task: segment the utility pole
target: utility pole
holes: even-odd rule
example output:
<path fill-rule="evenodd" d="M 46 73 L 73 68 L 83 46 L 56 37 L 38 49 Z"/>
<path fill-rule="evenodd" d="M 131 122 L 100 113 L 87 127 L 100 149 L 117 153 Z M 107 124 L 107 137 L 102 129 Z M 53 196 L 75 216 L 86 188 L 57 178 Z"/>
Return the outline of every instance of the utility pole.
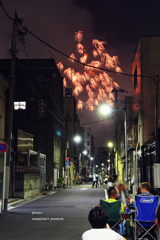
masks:
<path fill-rule="evenodd" d="M 112 90 L 112 94 L 114 91 L 115 95 L 115 109 L 118 109 L 117 98 L 118 92 L 119 92 L 123 93 L 124 91 L 124 89 L 116 89 L 116 88 Z M 116 144 L 115 148 L 117 153 L 118 148 L 117 133 L 118 132 L 117 125 L 117 121 L 115 121 L 115 131 L 116 141 L 115 146 Z M 118 155 L 117 157 L 117 176 L 118 174 Z"/>
<path fill-rule="evenodd" d="M 6 140 L 8 145 L 8 149 L 6 157 L 6 162 L 4 168 L 3 188 L 2 201 L 1 211 L 6 212 L 8 207 L 8 198 L 9 190 L 10 172 L 10 168 L 11 148 L 11 144 L 12 132 L 13 112 L 14 94 L 15 74 L 15 68 L 16 48 L 16 35 L 18 27 L 18 17 L 16 11 L 15 13 L 13 23 L 12 41 L 11 46 L 11 50 L 10 50 L 12 54 L 11 63 L 11 67 L 9 81 L 9 92 L 8 111 L 8 120 L 6 134 Z"/>
<path fill-rule="evenodd" d="M 158 85 L 159 79 L 160 81 L 158 74 L 155 78 L 155 162 L 158 163 Z"/>

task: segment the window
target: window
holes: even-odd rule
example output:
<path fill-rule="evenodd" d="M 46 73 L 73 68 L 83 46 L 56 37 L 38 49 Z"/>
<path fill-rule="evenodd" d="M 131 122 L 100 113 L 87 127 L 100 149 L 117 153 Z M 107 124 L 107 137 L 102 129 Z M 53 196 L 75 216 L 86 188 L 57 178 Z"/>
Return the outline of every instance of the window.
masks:
<path fill-rule="evenodd" d="M 14 102 L 14 110 L 25 110 L 26 108 L 26 102 Z"/>
<path fill-rule="evenodd" d="M 134 72 L 134 91 L 136 89 L 137 83 L 137 65 Z"/>
<path fill-rule="evenodd" d="M 38 101 L 38 118 L 46 118 L 46 101 L 45 103 L 44 99 L 40 99 L 42 100 Z"/>
<path fill-rule="evenodd" d="M 88 142 L 88 147 L 90 145 L 88 140 L 87 144 Z"/>
<path fill-rule="evenodd" d="M 87 133 L 87 137 L 89 137 L 90 136 L 88 131 Z"/>
<path fill-rule="evenodd" d="M 89 149 L 88 151 L 88 155 L 90 153 Z"/>

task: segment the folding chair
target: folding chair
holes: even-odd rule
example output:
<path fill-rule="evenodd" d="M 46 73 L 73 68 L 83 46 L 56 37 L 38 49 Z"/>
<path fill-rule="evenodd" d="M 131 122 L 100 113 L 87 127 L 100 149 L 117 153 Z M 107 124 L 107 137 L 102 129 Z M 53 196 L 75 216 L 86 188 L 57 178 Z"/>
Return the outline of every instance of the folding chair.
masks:
<path fill-rule="evenodd" d="M 135 205 L 136 211 L 134 223 L 134 240 L 139 239 L 144 239 L 142 238 L 148 234 L 148 235 L 155 240 L 156 240 L 155 237 L 149 232 L 152 230 L 155 225 L 156 214 L 156 210 L 158 206 L 159 198 L 159 196 L 135 196 Z M 142 229 L 141 231 L 137 236 L 136 225 L 140 226 Z"/>
<path fill-rule="evenodd" d="M 123 231 L 122 232 L 123 228 L 122 230 L 123 226 L 123 223 L 122 225 L 123 220 L 120 211 L 121 213 L 121 201 L 119 200 L 120 201 L 110 202 L 110 203 L 103 200 L 100 200 L 100 206 L 103 207 L 106 212 L 107 212 L 108 216 L 108 223 L 111 229 L 115 229 L 113 228 L 115 227 L 119 224 L 121 224 L 121 234 Z"/>

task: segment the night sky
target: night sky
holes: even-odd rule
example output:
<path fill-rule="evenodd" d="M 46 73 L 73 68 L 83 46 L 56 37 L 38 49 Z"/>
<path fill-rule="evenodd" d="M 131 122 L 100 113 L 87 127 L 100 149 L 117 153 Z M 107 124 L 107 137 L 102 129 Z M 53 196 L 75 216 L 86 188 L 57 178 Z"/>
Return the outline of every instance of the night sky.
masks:
<path fill-rule="evenodd" d="M 26 1 L 22 0 L 5 0 L 1 1 L 10 17 L 14 18 L 14 12 L 16 11 L 19 18 L 23 18 L 24 25 L 33 33 L 55 48 L 68 55 L 76 51 L 76 43 L 74 39 L 74 33 L 80 30 L 83 31 L 84 36 L 83 40 L 83 44 L 87 50 L 88 54 L 92 52 L 92 39 L 96 39 L 107 42 L 106 50 L 109 54 L 118 56 L 121 68 L 123 72 L 131 74 L 131 65 L 135 50 L 140 36 L 160 36 L 160 1 L 156 0 L 152 1 L 140 0 L 129 1 L 125 0 L 50 0 L 43 1 L 39 0 L 30 0 Z M 62 60 L 66 67 L 70 67 L 70 63 L 65 57 L 54 51 L 45 47 L 29 34 L 25 35 L 25 47 L 29 58 L 48 58 L 53 57 L 57 63 Z M 84 125 L 86 130 L 90 127 L 95 138 L 95 147 L 106 146 L 106 141 L 113 140 L 114 132 L 113 119 L 94 124 Z M 0 58 L 8 58 L 11 44 L 12 27 L 12 23 L 0 7 Z M 132 81 L 131 77 L 127 77 L 119 74 L 109 74 L 120 86 L 123 89 L 127 91 L 123 94 L 119 94 L 119 105 L 123 107 L 123 103 L 124 95 L 132 95 Z M 89 113 L 88 110 L 78 111 L 78 113 L 82 124 L 97 121 L 105 118 L 98 115 L 97 111 Z M 22 59 L 27 57 L 23 47 L 18 39 L 17 44 L 18 53 L 17 57 Z M 85 90 L 80 97 L 86 98 Z"/>

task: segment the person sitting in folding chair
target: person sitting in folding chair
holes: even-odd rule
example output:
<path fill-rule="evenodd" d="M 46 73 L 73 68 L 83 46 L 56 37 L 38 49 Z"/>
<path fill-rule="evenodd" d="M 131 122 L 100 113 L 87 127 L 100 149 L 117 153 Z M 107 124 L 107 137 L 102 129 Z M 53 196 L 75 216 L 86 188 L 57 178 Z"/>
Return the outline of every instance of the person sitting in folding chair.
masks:
<path fill-rule="evenodd" d="M 151 185 L 147 182 L 143 182 L 142 184 L 141 182 L 140 188 L 141 194 L 138 195 L 140 196 L 152 196 L 154 195 L 150 193 L 151 187 Z"/>
<path fill-rule="evenodd" d="M 117 200 L 117 199 L 118 194 L 115 188 L 114 187 L 110 187 L 108 190 L 108 199 L 104 201 L 111 203 L 109 202 L 116 202 Z M 121 212 L 124 212 L 124 207 L 122 201 L 121 204 Z"/>
<path fill-rule="evenodd" d="M 108 215 L 106 211 L 101 207 L 100 206 L 96 206 L 89 212 L 88 219 L 92 227 L 92 229 L 85 231 L 82 235 L 82 240 L 106 240 L 104 239 L 111 240 L 126 240 L 124 237 L 112 230 L 110 228 L 108 224 Z"/>
<path fill-rule="evenodd" d="M 135 196 L 135 200 L 136 212 L 134 223 L 134 239 L 140 238 L 142 239 L 147 235 L 154 239 L 154 240 L 156 239 L 155 236 L 153 229 L 155 225 L 156 214 L 156 210 L 158 206 L 159 198 L 159 196 L 141 196 L 137 195 L 139 196 Z M 138 227 L 138 231 L 141 227 L 141 233 L 139 230 L 138 235 L 137 234 L 137 225 Z"/>
<path fill-rule="evenodd" d="M 109 199 L 105 200 L 100 200 L 100 204 L 99 205 L 103 207 L 107 212 L 109 217 L 108 222 L 109 220 L 109 224 L 113 230 L 121 232 L 120 233 L 120 235 L 123 231 L 123 221 L 122 217 L 120 213 L 124 212 L 124 208 L 123 204 L 120 200 L 116 200 L 117 198 L 117 192 L 115 188 L 114 187 L 110 187 L 108 190 L 108 195 Z"/>

